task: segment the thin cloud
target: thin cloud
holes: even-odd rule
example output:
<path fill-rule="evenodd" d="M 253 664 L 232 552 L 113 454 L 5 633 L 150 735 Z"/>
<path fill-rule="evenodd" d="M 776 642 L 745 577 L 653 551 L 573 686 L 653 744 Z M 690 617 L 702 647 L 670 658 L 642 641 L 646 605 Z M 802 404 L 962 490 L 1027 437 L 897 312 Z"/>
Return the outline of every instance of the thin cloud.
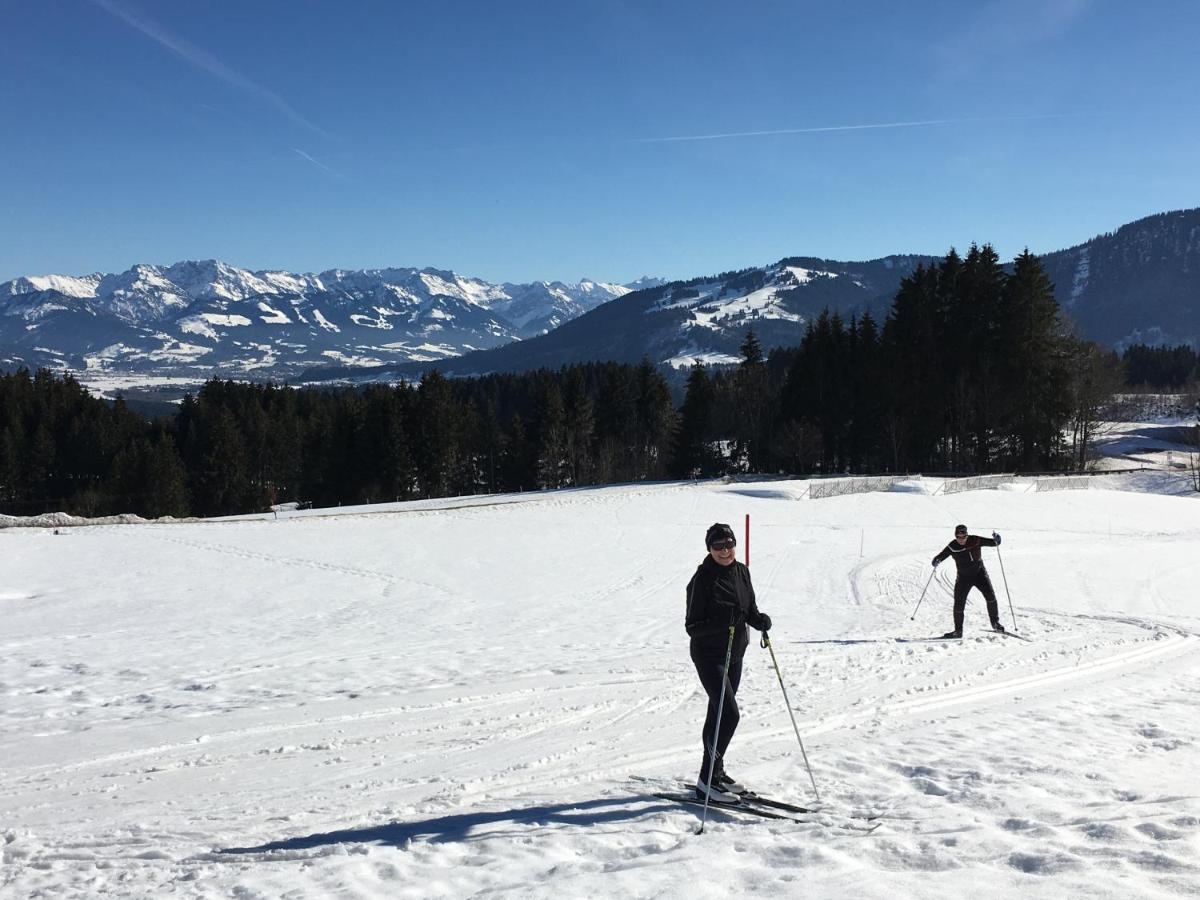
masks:
<path fill-rule="evenodd" d="M 341 178 L 341 174 L 313 157 L 301 149 L 293 147 L 292 150 L 300 157 L 334 177 Z"/>
<path fill-rule="evenodd" d="M 274 108 L 295 123 L 324 137 L 330 137 L 329 133 L 304 117 L 279 95 L 234 70 L 208 52 L 194 46 L 155 23 L 129 11 L 112 0 L 91 0 L 94 4 L 173 52 L 182 59 Z"/>
<path fill-rule="evenodd" d="M 714 133 L 708 134 L 641 138 L 632 138 L 618 143 L 662 143 L 704 141 L 771 136 L 886 129 L 917 128 L 960 124 L 1066 118 L 1079 114 L 1046 114 L 1002 117 L 963 118 L 875 123 L 737 132 Z"/>
<path fill-rule="evenodd" d="M 940 64 L 942 78 L 953 79 L 999 61 L 1011 60 L 1012 54 L 1067 33 L 1088 16 L 1095 5 L 1095 0 L 993 0 L 988 3 L 978 6 L 966 17 L 963 26 L 952 29 L 930 49 L 931 54 Z"/>

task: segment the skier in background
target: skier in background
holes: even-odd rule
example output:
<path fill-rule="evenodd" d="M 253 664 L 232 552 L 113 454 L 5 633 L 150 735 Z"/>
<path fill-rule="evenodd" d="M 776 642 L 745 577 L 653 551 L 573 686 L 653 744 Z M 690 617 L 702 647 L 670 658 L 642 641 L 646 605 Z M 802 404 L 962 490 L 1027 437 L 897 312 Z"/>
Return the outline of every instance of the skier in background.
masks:
<path fill-rule="evenodd" d="M 702 735 L 704 750 L 702 767 L 695 789 L 699 797 L 721 802 L 733 802 L 745 788 L 724 771 L 723 757 L 739 721 L 736 693 L 740 682 L 743 657 L 748 645 L 746 624 L 766 634 L 771 626 L 771 618 L 758 610 L 748 567 L 735 559 L 736 538 L 729 524 L 717 523 L 708 528 L 705 539 L 708 554 L 687 585 L 686 630 L 690 637 L 690 655 L 709 700 Z M 731 625 L 735 626 L 727 678 L 722 678 Z M 720 716 L 720 734 L 715 733 L 723 681 L 725 682 L 724 709 Z M 710 764 L 712 768 L 711 792 L 709 782 Z M 715 761 L 709 753 L 715 748 Z"/>
<path fill-rule="evenodd" d="M 985 546 L 999 547 L 1002 537 L 994 531 L 991 538 L 968 534 L 967 526 L 960 524 L 955 527 L 955 538 L 931 560 L 935 568 L 949 556 L 953 557 L 957 567 L 957 576 L 954 588 L 954 630 L 944 635 L 943 638 L 958 638 L 962 636 L 966 599 L 971 588 L 978 588 L 985 598 L 992 628 L 1002 634 L 1005 630 L 999 619 L 998 607 L 995 593 L 982 560 L 981 548 Z"/>

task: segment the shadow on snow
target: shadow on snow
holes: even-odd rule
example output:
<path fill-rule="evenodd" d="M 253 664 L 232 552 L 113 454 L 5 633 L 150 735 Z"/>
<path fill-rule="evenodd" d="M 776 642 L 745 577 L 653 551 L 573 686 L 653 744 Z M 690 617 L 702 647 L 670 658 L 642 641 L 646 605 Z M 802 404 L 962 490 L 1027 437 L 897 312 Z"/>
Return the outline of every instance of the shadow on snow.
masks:
<path fill-rule="evenodd" d="M 600 799 L 578 803 L 536 806 L 513 810 L 456 814 L 415 822 L 392 822 L 387 824 L 319 833 L 283 839 L 251 847 L 232 847 L 219 850 L 221 854 L 230 855 L 303 850 L 334 845 L 368 843 L 388 845 L 402 849 L 411 841 L 419 838 L 436 843 L 461 842 L 498 836 L 493 830 L 473 835 L 475 829 L 502 823 L 515 825 L 532 826 L 552 824 L 586 826 L 633 820 L 658 811 L 681 808 L 678 804 L 647 797 L 627 797 Z M 630 803 L 647 803 L 652 805 L 630 809 Z"/>

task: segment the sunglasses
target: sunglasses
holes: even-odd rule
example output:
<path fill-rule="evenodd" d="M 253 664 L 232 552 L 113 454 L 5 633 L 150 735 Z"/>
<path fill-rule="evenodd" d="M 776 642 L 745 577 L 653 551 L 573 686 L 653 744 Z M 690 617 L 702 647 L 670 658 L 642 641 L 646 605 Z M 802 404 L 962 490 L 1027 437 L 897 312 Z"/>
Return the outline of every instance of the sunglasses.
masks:
<path fill-rule="evenodd" d="M 968 537 L 967 532 L 956 532 L 955 535 L 956 538 L 963 538 Z"/>
<path fill-rule="evenodd" d="M 732 549 L 736 545 L 736 541 L 732 539 L 724 539 L 722 540 L 714 541 L 710 546 L 711 550 L 723 551 Z"/>

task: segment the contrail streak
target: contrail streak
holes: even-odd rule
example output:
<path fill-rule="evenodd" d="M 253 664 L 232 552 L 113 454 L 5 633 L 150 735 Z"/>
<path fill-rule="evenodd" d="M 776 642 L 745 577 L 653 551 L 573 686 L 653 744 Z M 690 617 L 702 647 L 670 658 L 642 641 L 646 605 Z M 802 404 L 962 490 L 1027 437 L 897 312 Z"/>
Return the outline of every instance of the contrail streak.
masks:
<path fill-rule="evenodd" d="M 829 126 L 691 135 L 626 139 L 620 143 L 660 143 L 706 141 L 767 136 L 792 135 L 852 131 L 929 127 L 942 125 L 1063 118 L 1077 114 L 1046 114 L 1019 116 L 926 120 Z"/>
<path fill-rule="evenodd" d="M 270 105 L 297 124 L 328 138 L 330 134 L 304 117 L 279 95 L 232 69 L 211 54 L 170 33 L 159 25 L 132 13 L 111 0 L 91 0 L 94 4 L 173 52 L 187 62 Z"/>
<path fill-rule="evenodd" d="M 313 157 L 301 149 L 293 147 L 292 149 L 297 155 L 335 177 L 341 177 L 340 173 L 337 172 L 328 166 Z"/>

